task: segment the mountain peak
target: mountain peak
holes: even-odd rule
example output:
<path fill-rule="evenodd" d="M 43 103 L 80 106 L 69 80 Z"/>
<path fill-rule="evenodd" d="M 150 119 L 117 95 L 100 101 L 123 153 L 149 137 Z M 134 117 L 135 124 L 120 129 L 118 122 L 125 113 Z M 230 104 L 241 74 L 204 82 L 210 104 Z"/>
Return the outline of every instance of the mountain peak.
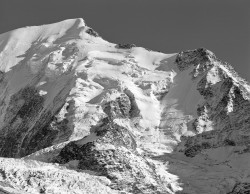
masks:
<path fill-rule="evenodd" d="M 114 44 L 104 40 L 92 29 L 84 24 L 83 19 L 79 18 L 46 25 L 22 28 L 0 35 L 0 130 L 1 138 L 0 157 L 10 157 L 14 159 L 1 159 L 0 168 L 2 175 L 2 181 L 6 187 L 14 189 L 13 193 L 27 192 L 32 193 L 58 192 L 58 186 L 61 193 L 127 193 L 176 193 L 183 192 L 193 194 L 197 193 L 212 194 L 226 193 L 240 189 L 242 185 L 247 188 L 249 184 L 249 155 L 250 101 L 248 97 L 250 93 L 249 85 L 238 76 L 229 65 L 221 61 L 209 50 L 202 48 L 170 54 L 156 52 L 130 44 Z M 93 190 L 92 185 L 96 182 L 98 186 Z M 6 165 L 10 162 L 16 166 Z M 77 186 L 71 186 L 77 182 Z"/>
<path fill-rule="evenodd" d="M 191 64 L 196 66 L 199 64 L 204 64 L 209 63 L 214 59 L 217 57 L 210 51 L 204 48 L 197 48 L 199 49 L 192 50 L 182 51 L 177 55 L 176 59 L 176 63 L 177 63 L 180 70 L 184 70 L 188 68 L 190 67 L 186 65 L 188 64 L 192 65 Z"/>

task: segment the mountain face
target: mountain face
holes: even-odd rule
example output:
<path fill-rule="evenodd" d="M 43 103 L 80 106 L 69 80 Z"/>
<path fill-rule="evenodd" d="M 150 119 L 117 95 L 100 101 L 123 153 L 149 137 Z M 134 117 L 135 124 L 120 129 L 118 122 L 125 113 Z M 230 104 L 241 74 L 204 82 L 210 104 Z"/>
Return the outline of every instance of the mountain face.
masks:
<path fill-rule="evenodd" d="M 22 28 L 0 35 L 0 172 L 0 192 L 5 193 L 55 193 L 104 194 L 108 193 L 155 194 L 201 194 L 239 194 L 250 193 L 250 85 L 236 73 L 230 65 L 220 60 L 209 50 L 202 48 L 181 52 L 177 54 L 167 54 L 156 52 L 129 44 L 114 44 L 104 40 L 81 19 L 71 19 L 53 24 Z"/>

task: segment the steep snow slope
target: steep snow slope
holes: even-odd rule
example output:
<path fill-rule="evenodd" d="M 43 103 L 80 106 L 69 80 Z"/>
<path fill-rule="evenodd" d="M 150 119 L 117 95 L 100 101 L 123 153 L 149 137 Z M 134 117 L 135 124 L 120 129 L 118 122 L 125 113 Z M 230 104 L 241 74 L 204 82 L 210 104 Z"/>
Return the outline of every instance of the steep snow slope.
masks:
<path fill-rule="evenodd" d="M 113 192 L 144 193 L 224 193 L 249 191 L 249 152 L 250 86 L 234 72 L 230 65 L 217 59 L 213 53 L 205 49 L 200 49 L 172 54 L 165 54 L 148 50 L 134 45 L 117 45 L 104 40 L 94 31 L 85 25 L 83 19 L 72 19 L 53 24 L 22 28 L 0 35 L 0 131 L 1 135 L 0 156 L 29 159 L 28 163 L 33 160 L 51 163 L 57 163 L 71 170 L 62 172 L 66 174 L 76 170 L 90 172 L 94 177 L 105 176 L 110 180 L 110 184 L 103 184 L 109 186 Z M 14 189 L 30 192 L 33 186 L 23 187 L 4 177 L 5 184 L 11 185 Z M 13 168 L 7 167 L 4 173 L 11 173 Z M 16 170 L 23 172 L 23 168 L 17 164 Z M 14 159 L 15 162 L 23 165 L 22 160 Z M 82 193 L 87 192 L 87 188 L 81 187 Z M 78 178 L 71 177 L 68 183 Z M 46 164 L 42 170 L 46 173 Z M 85 173 L 76 176 L 85 177 Z M 66 194 L 72 192 L 65 190 Z"/>

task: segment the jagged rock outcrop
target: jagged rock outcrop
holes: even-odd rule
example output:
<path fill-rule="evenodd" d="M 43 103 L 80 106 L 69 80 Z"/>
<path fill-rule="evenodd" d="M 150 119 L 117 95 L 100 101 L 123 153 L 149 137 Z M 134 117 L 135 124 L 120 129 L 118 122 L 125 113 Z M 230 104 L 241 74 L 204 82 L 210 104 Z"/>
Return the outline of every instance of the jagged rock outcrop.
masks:
<path fill-rule="evenodd" d="M 232 192 L 231 192 L 227 194 L 245 194 L 250 192 L 250 184 L 248 183 L 239 183 L 238 185 L 237 183 Z"/>
<path fill-rule="evenodd" d="M 200 49 L 196 49 L 199 54 L 188 54 L 188 62 L 181 52 L 176 60 L 180 67 L 188 67 L 193 64 L 196 66 L 194 79 L 199 79 L 197 85 L 197 89 L 204 99 L 204 101 L 198 105 L 197 113 L 198 117 L 193 122 L 192 128 L 196 132 L 196 136 L 184 138 L 182 141 L 182 145 L 185 141 L 185 155 L 192 157 L 199 153 L 204 149 L 214 148 L 224 146 L 242 146 L 250 144 L 250 138 L 248 130 L 250 127 L 250 108 L 249 93 L 245 87 L 246 83 L 238 76 L 232 77 L 230 70 L 230 66 L 216 59 L 214 55 L 209 52 Z"/>
<path fill-rule="evenodd" d="M 154 164 L 150 163 L 141 155 L 136 150 L 137 147 L 134 135 L 126 128 L 116 124 L 114 120 L 118 118 L 127 118 L 134 117 L 136 111 L 132 105 L 132 103 L 127 95 L 123 93 L 120 97 L 112 101 L 107 102 L 104 106 L 104 111 L 107 115 L 99 125 L 95 127 L 93 131 L 95 137 L 85 143 L 84 140 L 69 143 L 64 147 L 56 158 L 54 162 L 62 164 L 68 163 L 73 160 L 78 162 L 77 167 L 78 169 L 95 171 L 99 175 L 105 176 L 110 179 L 112 183 L 111 188 L 118 190 L 126 191 L 130 193 L 168 193 L 167 188 L 165 188 L 155 170 Z M 90 139 L 91 135 L 84 138 L 86 139 Z"/>
<path fill-rule="evenodd" d="M 136 45 L 134 44 L 117 44 L 116 47 L 120 49 L 130 49 L 134 47 L 136 47 Z"/>

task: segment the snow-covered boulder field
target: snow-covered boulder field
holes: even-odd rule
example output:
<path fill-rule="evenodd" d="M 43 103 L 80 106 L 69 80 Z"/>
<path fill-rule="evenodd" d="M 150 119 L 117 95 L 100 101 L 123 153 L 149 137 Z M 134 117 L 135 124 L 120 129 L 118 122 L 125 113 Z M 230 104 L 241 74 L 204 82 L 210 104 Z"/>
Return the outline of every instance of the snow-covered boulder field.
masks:
<path fill-rule="evenodd" d="M 56 193 L 103 194 L 107 193 L 134 194 L 237 194 L 250 193 L 250 86 L 244 79 L 240 78 L 231 65 L 218 59 L 211 51 L 202 48 L 171 54 L 156 52 L 129 44 L 113 44 L 103 39 L 81 19 L 70 19 L 58 23 L 46 25 L 21 28 L 0 35 L 0 179 L 0 193 Z"/>

